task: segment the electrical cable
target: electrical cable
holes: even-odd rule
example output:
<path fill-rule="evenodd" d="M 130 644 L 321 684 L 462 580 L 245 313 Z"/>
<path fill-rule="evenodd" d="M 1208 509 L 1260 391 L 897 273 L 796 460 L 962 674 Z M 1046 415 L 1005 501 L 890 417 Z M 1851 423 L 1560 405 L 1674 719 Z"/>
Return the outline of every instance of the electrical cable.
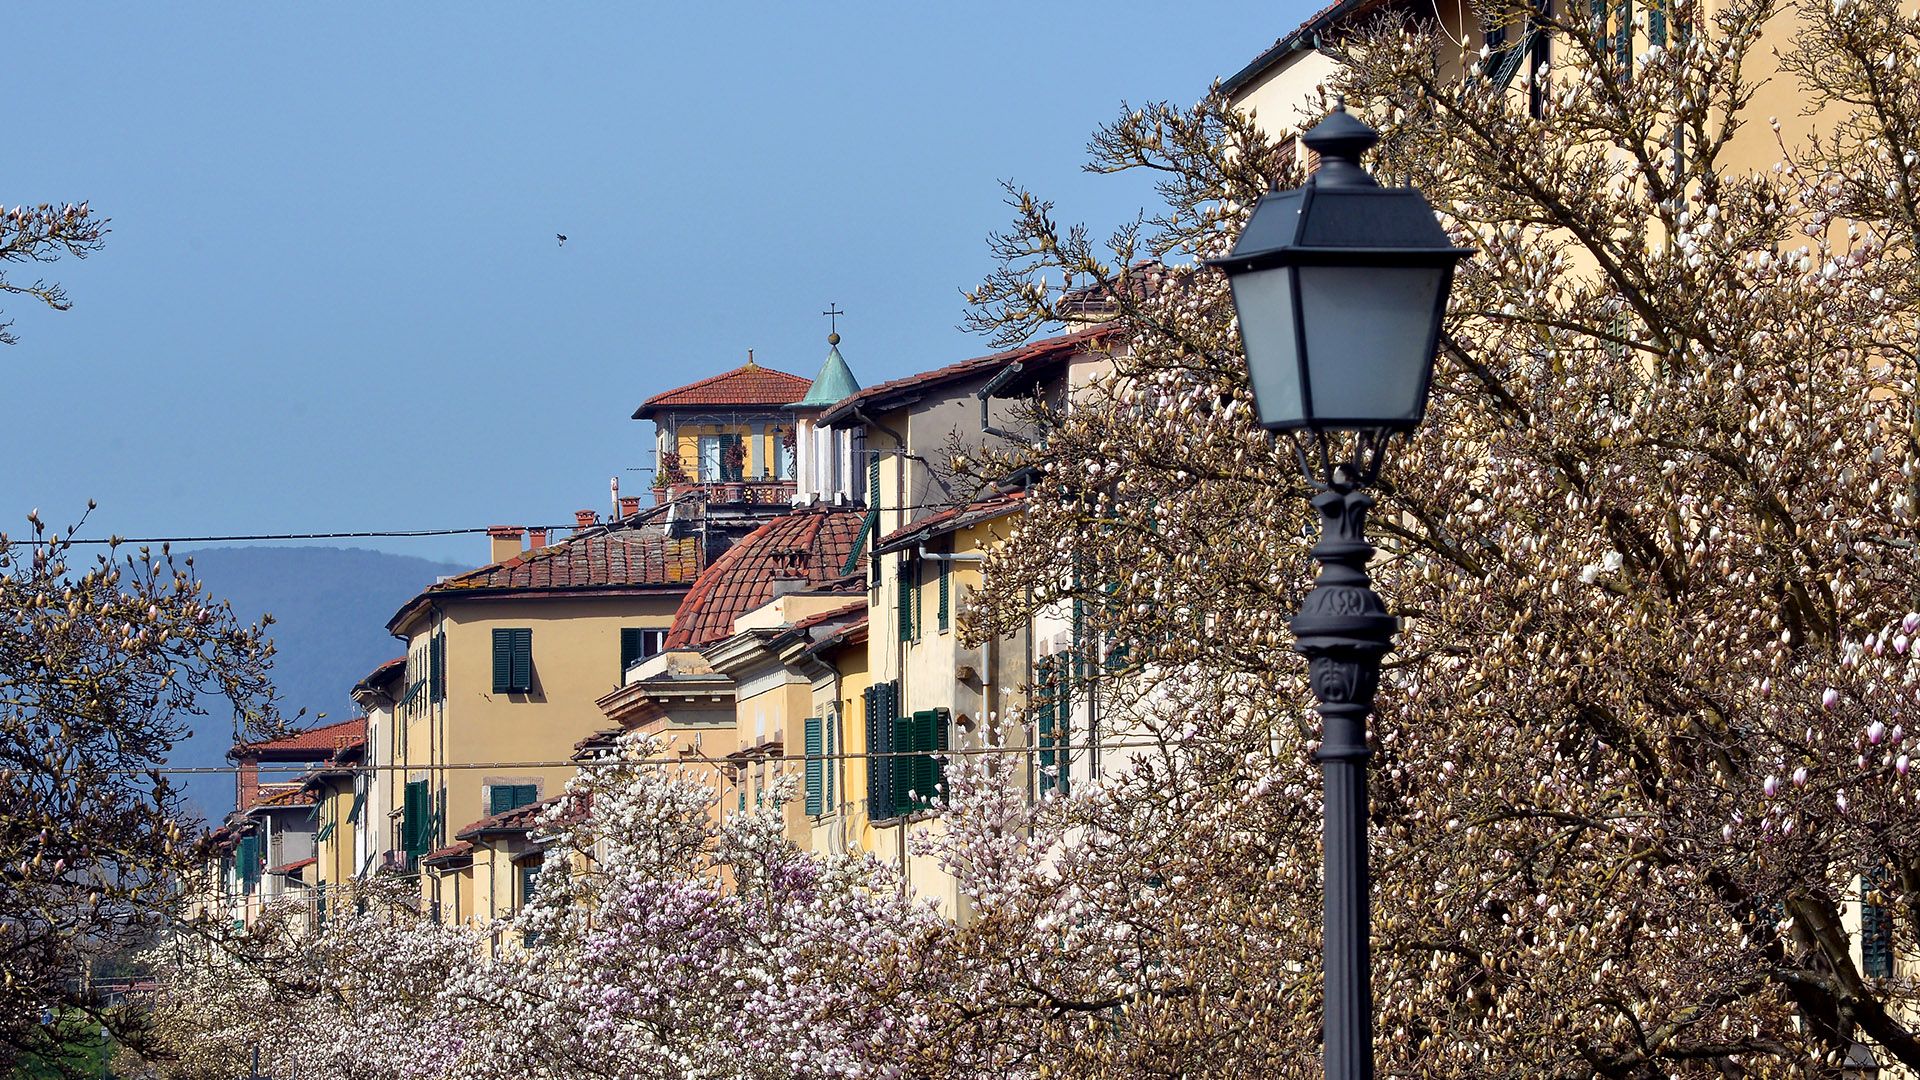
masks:
<path fill-rule="evenodd" d="M 384 530 L 191 536 L 174 536 L 83 538 L 49 537 L 41 543 L 57 543 L 63 546 L 204 543 L 229 543 L 295 540 L 379 538 L 415 538 L 486 534 L 492 526 L 466 528 L 411 530 Z M 929 502 L 896 507 L 882 507 L 887 512 L 956 509 L 967 505 L 948 502 Z M 531 530 L 543 529 L 554 534 L 580 528 L 576 522 L 569 522 L 563 525 L 528 525 L 511 527 Z M 613 523 L 600 522 L 588 528 L 606 529 Z M 855 505 L 844 507 L 846 512 L 855 512 Z M 556 546 L 570 537 L 555 541 Z"/>
<path fill-rule="evenodd" d="M 957 747 L 936 751 L 837 752 L 833 754 L 754 754 L 749 752 L 735 756 L 690 755 L 632 759 L 616 757 L 590 758 L 575 760 L 459 762 L 417 764 L 343 765 L 321 771 L 344 773 L 413 772 L 697 764 L 740 766 L 776 762 L 879 760 L 931 756 L 973 756 L 1009 753 L 1070 752 L 1081 750 L 1167 747 L 1175 744 L 1171 741 L 1146 739 L 1129 741 L 1006 747 Z M 241 772 L 242 766 L 182 766 L 147 769 L 128 768 L 103 771 L 143 775 L 229 775 Z M 252 767 L 262 783 L 284 783 L 306 778 L 309 772 Z M 1179 745 L 1227 745 L 1227 739 L 1183 739 Z"/>

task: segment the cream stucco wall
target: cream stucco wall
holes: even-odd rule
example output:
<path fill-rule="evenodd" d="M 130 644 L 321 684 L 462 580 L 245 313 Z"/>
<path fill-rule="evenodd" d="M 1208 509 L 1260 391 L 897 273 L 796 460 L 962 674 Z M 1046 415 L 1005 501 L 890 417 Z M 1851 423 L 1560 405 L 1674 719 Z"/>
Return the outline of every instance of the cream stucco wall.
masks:
<path fill-rule="evenodd" d="M 620 629 L 627 628 L 667 629 L 682 591 L 677 589 L 606 597 L 522 596 L 491 598 L 446 597 L 409 628 L 408 653 L 424 659 L 430 634 L 446 634 L 445 700 L 434 702 L 421 692 L 413 706 L 403 708 L 406 736 L 398 757 L 404 780 L 429 780 L 431 790 L 445 792 L 445 810 L 437 846 L 446 844 L 463 828 L 486 815 L 485 788 L 495 784 L 535 784 L 542 799 L 557 792 L 574 770 L 568 762 L 577 742 L 608 724 L 596 701 L 621 683 Z M 532 631 L 533 685 L 529 693 L 492 692 L 492 630 L 525 627 Z"/>

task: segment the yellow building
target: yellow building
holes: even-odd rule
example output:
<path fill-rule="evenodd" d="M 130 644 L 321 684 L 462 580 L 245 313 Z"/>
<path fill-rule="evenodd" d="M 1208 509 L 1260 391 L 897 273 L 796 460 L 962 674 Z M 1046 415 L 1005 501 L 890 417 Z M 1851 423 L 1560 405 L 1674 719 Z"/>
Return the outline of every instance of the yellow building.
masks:
<path fill-rule="evenodd" d="M 311 867 L 302 878 L 309 883 L 312 909 L 316 921 L 324 921 L 331 906 L 347 895 L 349 885 L 359 876 L 362 863 L 360 843 L 371 777 L 363 768 L 366 746 L 366 720 L 354 721 L 360 732 L 338 743 L 330 756 L 307 775 L 303 785 L 304 795 L 314 801 L 316 826 Z"/>
<path fill-rule="evenodd" d="M 699 536 L 674 536 L 656 513 L 606 526 L 589 526 L 556 543 L 520 549 L 518 530 L 495 529 L 496 561 L 488 566 L 443 580 L 406 603 L 387 627 L 407 644 L 404 686 L 394 710 L 392 762 L 400 788 L 389 812 L 396 826 L 397 864 L 405 870 L 423 869 L 422 897 L 448 918 L 468 918 L 480 910 L 472 892 L 471 868 L 449 852 L 466 826 L 553 795 L 574 771 L 570 761 L 575 745 L 605 724 L 596 701 L 621 684 L 627 667 L 660 650 L 680 601 L 706 561 Z"/>

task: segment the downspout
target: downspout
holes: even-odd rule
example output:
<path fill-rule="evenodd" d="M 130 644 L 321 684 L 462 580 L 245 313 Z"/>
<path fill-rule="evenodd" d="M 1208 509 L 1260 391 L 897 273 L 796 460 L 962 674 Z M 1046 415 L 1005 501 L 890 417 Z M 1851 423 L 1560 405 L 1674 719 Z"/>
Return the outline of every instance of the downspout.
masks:
<path fill-rule="evenodd" d="M 990 402 L 998 388 L 1023 370 L 1025 362 L 1017 361 L 1004 368 L 977 391 L 976 395 L 980 402 L 980 423 L 983 433 L 1031 446 L 1035 443 L 1023 434 L 993 426 L 990 421 Z"/>

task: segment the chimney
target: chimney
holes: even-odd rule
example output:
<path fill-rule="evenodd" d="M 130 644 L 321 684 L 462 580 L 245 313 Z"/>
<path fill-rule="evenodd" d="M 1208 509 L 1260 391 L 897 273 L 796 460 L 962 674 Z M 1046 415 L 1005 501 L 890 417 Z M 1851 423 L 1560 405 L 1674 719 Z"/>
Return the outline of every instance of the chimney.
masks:
<path fill-rule="evenodd" d="M 641 502 L 641 497 L 622 497 L 619 501 L 619 511 L 622 518 L 632 517 L 639 513 Z"/>
<path fill-rule="evenodd" d="M 237 809 L 244 810 L 252 806 L 258 799 L 259 784 L 257 759 L 249 756 L 240 759 L 238 764 L 236 805 Z"/>
<path fill-rule="evenodd" d="M 491 562 L 503 562 L 520 554 L 524 528 L 517 526 L 495 525 L 487 529 L 491 544 Z"/>
<path fill-rule="evenodd" d="M 618 475 L 610 476 L 610 493 L 611 497 L 610 506 L 611 511 L 617 518 L 620 514 L 621 499 L 620 494 L 620 485 Z"/>
<path fill-rule="evenodd" d="M 528 534 L 528 551 L 536 551 L 542 549 L 548 545 L 549 530 L 544 527 L 530 527 Z"/>
<path fill-rule="evenodd" d="M 597 524 L 597 511 L 590 509 L 583 509 L 575 511 L 575 533 L 583 531 Z"/>

